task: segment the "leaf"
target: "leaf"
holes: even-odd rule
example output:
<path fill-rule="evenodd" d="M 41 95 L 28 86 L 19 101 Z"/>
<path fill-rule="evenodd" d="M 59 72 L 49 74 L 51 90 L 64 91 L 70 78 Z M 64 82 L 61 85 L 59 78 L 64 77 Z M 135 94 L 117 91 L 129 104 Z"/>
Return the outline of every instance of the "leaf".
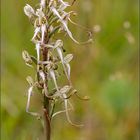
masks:
<path fill-rule="evenodd" d="M 67 54 L 64 58 L 64 62 L 67 63 L 69 63 L 73 58 L 73 54 Z"/>

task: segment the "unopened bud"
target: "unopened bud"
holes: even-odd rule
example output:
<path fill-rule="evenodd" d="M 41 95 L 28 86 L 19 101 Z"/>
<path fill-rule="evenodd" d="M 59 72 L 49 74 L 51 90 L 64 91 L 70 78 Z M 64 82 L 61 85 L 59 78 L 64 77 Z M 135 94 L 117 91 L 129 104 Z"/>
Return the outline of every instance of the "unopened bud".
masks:
<path fill-rule="evenodd" d="M 28 52 L 24 50 L 22 53 L 22 56 L 25 62 L 26 63 L 30 65 L 32 64 L 32 60 Z"/>
<path fill-rule="evenodd" d="M 34 10 L 29 4 L 25 4 L 27 5 L 24 7 L 24 12 L 30 19 L 34 14 Z"/>

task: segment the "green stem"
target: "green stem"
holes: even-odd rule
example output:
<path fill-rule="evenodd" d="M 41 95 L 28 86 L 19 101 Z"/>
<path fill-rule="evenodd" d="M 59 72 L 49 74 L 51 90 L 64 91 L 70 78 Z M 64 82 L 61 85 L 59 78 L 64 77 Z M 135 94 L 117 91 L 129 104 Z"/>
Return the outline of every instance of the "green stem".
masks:
<path fill-rule="evenodd" d="M 49 113 L 50 115 L 50 102 L 49 98 L 46 97 L 44 93 L 43 97 L 44 95 L 44 110 L 43 108 L 44 116 L 44 122 L 45 126 L 44 124 L 45 128 L 44 127 L 45 131 L 45 138 L 46 136 L 45 140 L 50 140 L 51 138 L 51 124 L 50 119 L 51 121 L 50 117 Z M 42 53 L 42 57 L 43 61 L 47 61 L 48 55 L 48 50 L 47 48 L 42 46 L 43 48 Z M 48 33 L 48 28 L 45 34 L 44 41 L 43 40 L 44 44 L 48 44 L 49 40 Z M 48 91 L 48 82 L 47 75 L 44 71 L 45 75 L 46 80 L 45 85 L 45 86 L 47 89 Z M 46 0 L 46 5 L 48 4 L 50 0 Z M 44 66 L 43 70 L 44 69 L 45 72 L 45 66 L 44 64 L 43 68 Z"/>
<path fill-rule="evenodd" d="M 51 123 L 50 125 L 51 121 L 50 123 L 51 118 L 50 120 L 50 114 L 49 116 L 50 112 L 49 114 L 50 110 L 50 103 L 49 98 L 45 96 L 45 93 L 44 95 L 44 116 L 45 122 L 44 120 L 45 124 L 45 132 L 46 140 L 50 140 L 51 136 Z M 42 53 L 42 55 L 43 61 L 47 61 L 48 55 L 48 49 L 45 47 L 44 46 Z M 48 34 L 47 32 L 45 33 L 44 44 L 48 44 L 49 41 Z M 47 88 L 48 91 L 48 83 L 47 74 L 45 74 L 46 81 L 45 85 L 46 83 L 45 87 Z M 45 64 L 43 69 L 45 70 Z"/>
<path fill-rule="evenodd" d="M 44 116 L 44 128 L 45 136 L 45 140 L 50 140 L 51 138 L 51 125 L 49 113 L 50 109 L 50 104 L 49 100 L 45 95 L 44 93 L 44 110 L 43 108 Z"/>

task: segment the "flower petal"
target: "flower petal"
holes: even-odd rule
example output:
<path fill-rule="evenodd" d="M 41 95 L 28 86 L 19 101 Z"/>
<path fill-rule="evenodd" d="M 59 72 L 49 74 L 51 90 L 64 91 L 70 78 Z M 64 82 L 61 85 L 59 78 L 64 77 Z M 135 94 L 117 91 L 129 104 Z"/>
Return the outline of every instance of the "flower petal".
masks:
<path fill-rule="evenodd" d="M 37 27 L 34 32 L 34 36 L 32 38 L 32 42 L 34 40 L 37 35 L 40 31 L 40 27 Z"/>
<path fill-rule="evenodd" d="M 36 45 L 37 56 L 37 60 L 39 63 L 40 57 L 40 44 L 38 42 Z"/>
<path fill-rule="evenodd" d="M 59 91 L 59 90 L 56 80 L 55 74 L 53 70 L 51 69 L 49 72 L 50 75 L 54 82 L 56 90 L 57 90 L 58 93 Z"/>
<path fill-rule="evenodd" d="M 42 24 L 41 29 L 42 34 L 42 38 L 41 40 L 43 43 L 44 39 L 46 30 L 46 25 L 44 24 Z"/>
<path fill-rule="evenodd" d="M 27 102 L 26 111 L 27 113 L 29 108 L 31 95 L 32 94 L 33 86 L 31 86 L 28 90 L 28 97 Z"/>
<path fill-rule="evenodd" d="M 45 81 L 45 75 L 43 71 L 39 71 L 39 73 L 43 81 Z"/>
<path fill-rule="evenodd" d="M 69 123 L 74 126 L 78 127 L 82 127 L 84 125 L 78 125 L 73 123 L 70 118 L 68 108 L 68 100 L 66 99 L 64 99 L 64 103 L 66 112 L 66 116 Z M 63 94 L 63 97 L 66 98 L 67 98 L 66 94 Z"/>
<path fill-rule="evenodd" d="M 75 43 L 80 44 L 77 40 L 75 40 L 72 34 L 68 28 L 67 25 L 58 12 L 53 6 L 52 9 L 52 10 L 54 14 L 58 17 L 60 21 L 63 25 L 64 28 L 69 36 Z"/>
<path fill-rule="evenodd" d="M 46 2 L 46 0 L 41 0 L 40 6 L 41 4 L 42 8 L 45 8 Z"/>
<path fill-rule="evenodd" d="M 69 78 L 66 68 L 64 64 L 64 60 L 61 49 L 58 47 L 56 49 L 61 60 L 61 62 L 63 66 L 63 68 L 68 80 L 69 80 Z"/>
<path fill-rule="evenodd" d="M 67 73 L 70 80 L 70 70 L 71 72 L 70 64 L 68 63 L 66 64 L 65 64 L 67 69 Z"/>
<path fill-rule="evenodd" d="M 58 0 L 59 2 L 66 6 L 70 6 L 68 2 L 64 2 L 63 0 Z"/>

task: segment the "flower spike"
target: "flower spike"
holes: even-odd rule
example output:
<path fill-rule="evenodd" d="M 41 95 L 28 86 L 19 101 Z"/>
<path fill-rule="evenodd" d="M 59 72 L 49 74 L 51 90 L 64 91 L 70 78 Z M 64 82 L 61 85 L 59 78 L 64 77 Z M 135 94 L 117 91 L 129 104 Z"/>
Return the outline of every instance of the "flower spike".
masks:
<path fill-rule="evenodd" d="M 71 23 L 85 30 L 84 27 L 72 21 L 70 16 L 76 13 L 73 11 L 68 11 L 67 7 L 71 7 L 76 0 L 73 0 L 72 4 L 64 0 L 40 0 L 40 4 L 37 4 L 36 8 L 32 8 L 29 4 L 26 4 L 24 8 L 24 13 L 29 19 L 34 28 L 34 33 L 31 40 L 35 45 L 36 56 L 35 57 L 31 55 L 26 51 L 22 51 L 22 56 L 26 64 L 27 65 L 33 68 L 35 68 L 36 76 L 34 80 L 29 76 L 25 79 L 29 82 L 28 96 L 27 99 L 26 112 L 34 116 L 40 116 L 40 114 L 35 112 L 31 112 L 29 108 L 31 99 L 33 92 L 39 92 L 43 99 L 43 115 L 46 133 L 46 140 L 50 140 L 51 124 L 52 118 L 59 114 L 64 113 L 66 114 L 66 118 L 69 123 L 74 126 L 80 127 L 84 125 L 79 125 L 72 122 L 71 117 L 70 119 L 69 111 L 73 110 L 73 107 L 69 99 L 74 95 L 83 100 L 87 100 L 88 98 L 86 95 L 83 99 L 77 94 L 77 90 L 73 86 L 71 80 L 71 68 L 70 63 L 73 58 L 73 54 L 67 52 L 66 54 L 65 45 L 61 39 L 57 38 L 56 34 L 58 34 L 62 31 L 66 33 L 71 40 L 77 44 L 84 44 L 92 42 L 90 37 L 87 42 L 80 42 L 75 39 L 71 31 L 68 26 L 70 22 Z M 64 110 L 56 110 L 55 106 L 61 102 L 63 104 Z M 64 78 L 68 81 L 64 84 L 61 80 L 58 81 L 61 76 L 64 72 Z"/>

